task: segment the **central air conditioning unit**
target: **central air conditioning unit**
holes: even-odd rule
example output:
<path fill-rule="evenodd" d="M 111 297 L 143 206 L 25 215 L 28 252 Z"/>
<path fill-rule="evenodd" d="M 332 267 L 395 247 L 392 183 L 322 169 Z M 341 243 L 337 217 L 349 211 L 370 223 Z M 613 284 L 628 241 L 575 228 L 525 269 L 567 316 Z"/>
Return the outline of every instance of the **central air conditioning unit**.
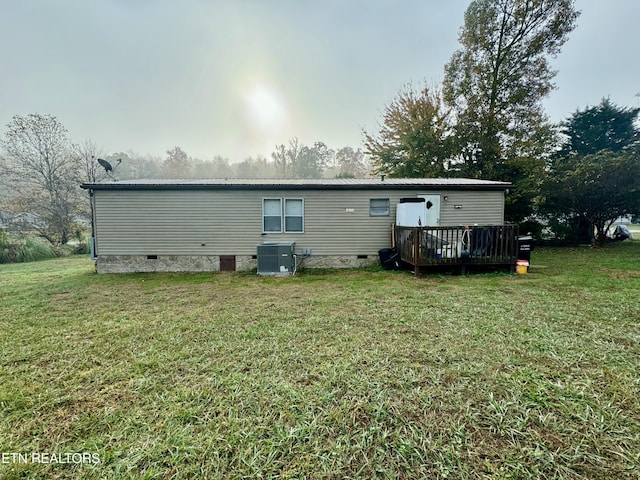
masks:
<path fill-rule="evenodd" d="M 295 247 L 295 242 L 266 242 L 257 246 L 257 271 L 258 275 L 287 275 L 295 273 L 296 265 L 296 261 L 294 253 Z"/>

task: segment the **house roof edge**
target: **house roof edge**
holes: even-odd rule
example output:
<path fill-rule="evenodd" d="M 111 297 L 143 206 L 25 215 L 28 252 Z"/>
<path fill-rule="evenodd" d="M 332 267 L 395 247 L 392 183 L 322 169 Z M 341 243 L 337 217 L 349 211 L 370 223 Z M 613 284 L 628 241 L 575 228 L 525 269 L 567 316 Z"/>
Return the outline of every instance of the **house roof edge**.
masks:
<path fill-rule="evenodd" d="M 504 190 L 512 188 L 513 184 L 509 182 L 470 179 L 466 178 L 431 178 L 427 179 L 405 178 L 384 179 L 386 180 L 362 179 L 317 179 L 312 180 L 278 179 L 175 179 L 130 180 L 95 183 L 87 182 L 80 185 L 82 189 L 101 190 L 393 190 L 414 190 L 422 188 L 428 189 L 453 190 Z"/>

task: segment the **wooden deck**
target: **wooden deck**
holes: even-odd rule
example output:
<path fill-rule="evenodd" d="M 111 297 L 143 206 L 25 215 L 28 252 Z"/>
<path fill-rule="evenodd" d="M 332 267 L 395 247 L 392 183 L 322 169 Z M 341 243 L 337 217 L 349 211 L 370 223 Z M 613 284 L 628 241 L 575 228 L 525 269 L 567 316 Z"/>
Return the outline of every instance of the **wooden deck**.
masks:
<path fill-rule="evenodd" d="M 458 266 L 462 268 L 462 272 L 466 273 L 466 267 L 472 265 L 499 266 L 508 266 L 513 269 L 517 260 L 518 248 L 518 225 L 475 225 L 466 227 L 405 227 L 395 226 L 393 234 L 395 248 L 398 252 L 401 260 L 413 266 L 416 274 L 419 274 L 420 267 L 451 266 Z"/>

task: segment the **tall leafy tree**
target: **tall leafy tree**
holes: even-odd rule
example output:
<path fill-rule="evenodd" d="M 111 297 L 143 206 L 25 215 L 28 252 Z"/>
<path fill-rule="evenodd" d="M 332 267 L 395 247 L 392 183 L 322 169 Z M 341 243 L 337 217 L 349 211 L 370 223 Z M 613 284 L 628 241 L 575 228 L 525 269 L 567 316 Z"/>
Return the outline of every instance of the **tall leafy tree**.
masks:
<path fill-rule="evenodd" d="M 548 167 L 548 177 L 543 189 L 542 211 L 568 225 L 574 225 L 578 235 L 574 240 L 587 243 L 594 240 L 597 245 L 604 244 L 609 227 L 618 217 L 628 214 L 637 214 L 640 210 L 640 132 L 634 123 L 640 113 L 640 108 L 627 108 L 616 106 L 606 98 L 599 105 L 575 112 L 563 125 L 564 138 L 558 153 Z"/>
<path fill-rule="evenodd" d="M 514 199 L 526 205 L 512 205 L 509 212 L 512 218 L 526 214 L 536 189 L 535 177 L 540 177 L 544 163 L 544 157 L 553 136 L 541 103 L 553 88 L 552 80 L 555 73 L 550 67 L 548 58 L 557 55 L 575 26 L 579 14 L 575 9 L 573 0 L 474 0 L 465 12 L 464 23 L 459 35 L 461 48 L 455 52 L 446 67 L 443 87 L 444 99 L 455 111 L 458 143 L 457 168 L 462 175 L 515 182 L 520 196 Z"/>
<path fill-rule="evenodd" d="M 294 176 L 295 168 L 299 159 L 302 147 L 297 137 L 293 137 L 287 147 L 283 144 L 277 145 L 274 152 L 271 155 L 279 176 L 283 178 L 290 178 Z"/>
<path fill-rule="evenodd" d="M 403 88 L 392 102 L 385 108 L 383 122 L 377 135 L 364 132 L 365 150 L 371 157 L 374 173 L 384 173 L 398 177 L 439 177 L 447 172 L 447 161 L 451 155 L 451 127 L 449 110 L 444 106 L 440 92 L 435 89 L 430 89 L 426 86 L 418 90 L 409 85 Z"/>
<path fill-rule="evenodd" d="M 322 142 L 317 142 L 311 147 L 303 146 L 301 147 L 297 162 L 294 166 L 293 171 L 294 178 L 322 178 L 325 169 L 334 155 L 334 151 Z"/>
<path fill-rule="evenodd" d="M 43 237 L 55 244 L 66 244 L 75 226 L 78 214 L 82 209 L 83 199 L 79 186 L 80 175 L 71 153 L 71 143 L 67 136 L 67 131 L 57 118 L 51 115 L 31 114 L 25 116 L 14 116 L 1 143 L 7 155 L 0 164 L 0 179 L 11 192 L 14 203 L 21 206 L 30 228 L 36 231 Z"/>
<path fill-rule="evenodd" d="M 356 178 L 363 178 L 367 176 L 369 168 L 367 159 L 364 153 L 359 149 L 353 149 L 352 147 L 346 146 L 337 151 L 334 158 L 334 162 L 337 176 Z"/>
<path fill-rule="evenodd" d="M 163 163 L 163 167 L 166 178 L 188 178 L 192 176 L 193 166 L 193 162 L 189 157 L 186 152 L 176 145 L 175 147 L 167 151 L 167 157 Z"/>

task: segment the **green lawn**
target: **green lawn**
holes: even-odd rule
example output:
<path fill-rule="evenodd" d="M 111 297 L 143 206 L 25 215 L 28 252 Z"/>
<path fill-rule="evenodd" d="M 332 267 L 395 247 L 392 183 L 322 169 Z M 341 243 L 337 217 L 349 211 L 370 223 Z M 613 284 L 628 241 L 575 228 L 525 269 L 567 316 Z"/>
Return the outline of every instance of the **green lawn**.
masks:
<path fill-rule="evenodd" d="M 609 245 L 606 249 L 535 250 L 529 274 L 424 275 L 368 270 L 305 272 L 290 278 L 263 278 L 247 273 L 96 275 L 89 259 L 76 257 L 0 267 L 0 479 L 47 478 L 385 478 L 638 479 L 640 465 L 640 241 Z"/>
<path fill-rule="evenodd" d="M 628 228 L 633 235 L 635 239 L 639 239 L 640 237 L 640 225 L 636 224 L 630 224 L 632 225 L 627 225 Z"/>

